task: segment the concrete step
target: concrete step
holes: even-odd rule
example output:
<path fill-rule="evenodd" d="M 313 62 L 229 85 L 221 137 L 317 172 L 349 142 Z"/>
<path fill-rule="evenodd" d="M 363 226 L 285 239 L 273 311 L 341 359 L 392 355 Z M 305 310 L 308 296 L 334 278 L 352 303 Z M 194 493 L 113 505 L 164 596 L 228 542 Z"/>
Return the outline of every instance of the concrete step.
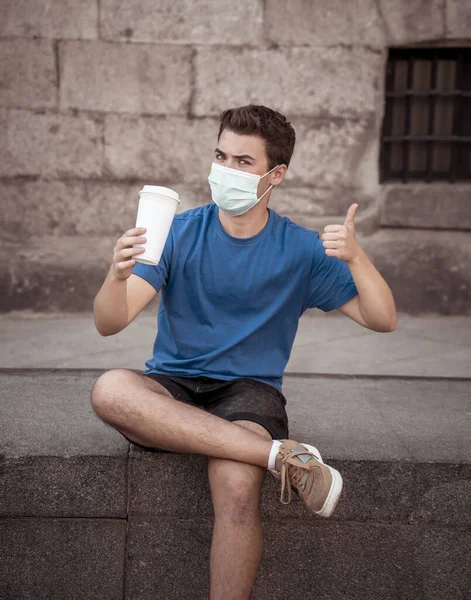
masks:
<path fill-rule="evenodd" d="M 317 445 L 325 461 L 341 471 L 345 488 L 335 514 L 326 520 L 311 513 L 295 498 L 289 507 L 279 504 L 279 483 L 268 474 L 264 483 L 261 504 L 265 533 L 264 555 L 254 594 L 254 600 L 305 598 L 309 599 L 390 600 L 463 600 L 471 587 L 471 576 L 465 558 L 471 550 L 471 466 L 469 380 L 445 380 L 344 377 L 286 378 L 284 387 L 290 424 L 290 437 Z M 209 552 L 212 524 L 212 513 L 204 457 L 163 452 L 128 443 L 123 436 L 97 418 L 89 404 L 90 389 L 101 371 L 0 370 L 0 404 L 3 433 L 1 441 L 0 511 L 4 557 L 0 567 L 1 598 L 57 598 L 101 600 L 124 598 L 177 600 L 207 598 Z"/>
<path fill-rule="evenodd" d="M 37 311 L 46 311 L 93 310 L 93 299 L 103 282 L 112 260 L 113 250 L 116 240 L 112 238 L 69 236 L 50 236 L 26 238 L 24 241 L 11 236 L 0 243 L 1 264 L 0 269 L 0 311 L 31 309 Z"/>
<path fill-rule="evenodd" d="M 111 263 L 113 251 L 117 236 L 55 236 L 33 237 L 22 240 L 11 235 L 0 242 L 0 311 L 31 309 L 37 311 L 58 311 L 91 310 L 93 299 L 102 284 Z M 370 236 L 359 237 L 359 241 L 393 290 L 398 310 L 410 314 L 420 314 L 429 313 L 453 315 L 471 315 L 471 273 L 469 266 L 471 259 L 471 232 L 454 232 L 452 236 L 448 232 L 420 230 L 384 229 Z"/>

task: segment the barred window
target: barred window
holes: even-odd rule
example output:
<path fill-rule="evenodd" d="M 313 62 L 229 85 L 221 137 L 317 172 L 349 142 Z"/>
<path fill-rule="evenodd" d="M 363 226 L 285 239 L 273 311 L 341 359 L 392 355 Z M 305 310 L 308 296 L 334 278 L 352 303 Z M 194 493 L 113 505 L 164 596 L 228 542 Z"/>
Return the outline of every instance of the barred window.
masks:
<path fill-rule="evenodd" d="M 471 48 L 392 48 L 389 52 L 386 76 L 386 102 L 381 139 L 380 178 L 382 182 L 399 181 L 406 183 L 412 180 L 453 182 L 471 179 Z"/>

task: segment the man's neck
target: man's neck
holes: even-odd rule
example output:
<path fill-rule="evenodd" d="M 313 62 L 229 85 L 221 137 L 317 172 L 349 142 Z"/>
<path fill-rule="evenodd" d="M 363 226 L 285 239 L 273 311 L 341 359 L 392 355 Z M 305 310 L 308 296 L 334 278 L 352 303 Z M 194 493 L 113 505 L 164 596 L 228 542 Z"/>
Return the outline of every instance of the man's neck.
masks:
<path fill-rule="evenodd" d="M 237 217 L 232 217 L 226 214 L 220 209 L 218 209 L 219 220 L 224 230 L 233 237 L 240 238 L 249 238 L 254 236 L 260 232 L 267 224 L 269 217 L 269 211 L 265 203 L 263 206 L 257 206 L 250 210 L 246 213 Z"/>

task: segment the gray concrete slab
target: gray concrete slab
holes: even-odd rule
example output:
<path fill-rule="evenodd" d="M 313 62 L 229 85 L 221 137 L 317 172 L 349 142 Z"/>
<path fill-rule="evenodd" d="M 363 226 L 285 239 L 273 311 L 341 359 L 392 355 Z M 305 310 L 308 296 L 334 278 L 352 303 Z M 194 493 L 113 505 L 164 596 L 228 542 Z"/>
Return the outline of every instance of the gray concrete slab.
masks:
<path fill-rule="evenodd" d="M 292 436 L 315 444 L 329 463 L 341 471 L 345 487 L 335 514 L 327 521 L 309 512 L 295 496 L 288 507 L 279 502 L 280 484 L 267 473 L 262 492 L 262 512 L 265 535 L 264 555 L 253 598 L 292 598 L 294 580 L 297 594 L 307 598 L 413 598 L 417 600 L 447 600 L 465 598 L 471 581 L 464 557 L 470 553 L 471 465 L 469 380 L 334 376 L 286 377 L 285 389 Z M 0 527 L 6 558 L 0 568 L 0 597 L 64 598 L 203 598 L 207 592 L 212 513 L 204 457 L 164 452 L 128 443 L 120 433 L 97 418 L 89 403 L 89 391 L 101 371 L 0 370 Z M 295 564 L 292 579 L 286 580 L 286 556 L 304 557 L 301 565 Z"/>
<path fill-rule="evenodd" d="M 122 600 L 124 587 L 127 523 L 125 519 L 49 518 L 6 518 L 0 520 L 0 535 L 2 550 L 2 559 L 0 563 L 0 599 L 5 600 L 63 600 Z"/>
<path fill-rule="evenodd" d="M 471 380 L 415 380 L 350 377 L 301 377 L 287 376 L 283 388 L 287 403 L 291 436 L 318 445 L 322 453 L 331 458 L 366 460 L 390 460 L 403 459 L 415 461 L 471 462 Z M 88 454 L 123 457 L 127 448 L 125 439 L 96 416 L 90 404 L 90 391 L 100 372 L 38 371 L 0 372 L 0 417 L 3 427 L 0 449 L 6 456 L 16 457 L 32 455 L 74 457 Z"/>
<path fill-rule="evenodd" d="M 353 374 L 437 377 L 471 377 L 471 317 L 455 316 L 412 317 L 400 314 L 397 331 L 390 333 L 378 333 L 364 328 L 338 312 L 327 314 L 314 310 L 306 313 L 301 319 L 291 357 L 286 369 L 287 373 Z M 104 338 L 95 330 L 92 313 L 49 314 L 18 311 L 0 315 L 0 338 L 2 342 L 0 357 L 0 368 L 52 368 L 107 369 L 121 367 L 143 370 L 151 354 L 157 328 L 156 317 L 156 304 L 152 311 L 145 311 L 128 327 L 117 335 Z"/>
<path fill-rule="evenodd" d="M 253 593 L 254 600 L 288 599 L 329 600 L 336 598 L 371 600 L 397 600 L 402 599 L 427 600 L 455 600 L 467 598 L 471 577 L 464 558 L 471 551 L 471 537 L 468 529 L 449 529 L 437 527 L 393 526 L 389 524 L 339 523 L 324 520 L 276 519 L 264 522 L 264 544 L 262 562 Z M 126 580 L 128 593 L 143 599 L 188 600 L 207 597 L 209 576 L 209 551 L 212 529 L 211 521 L 207 519 L 131 519 L 129 529 L 129 552 L 128 571 Z M 186 569 L 175 569 L 175 561 L 182 561 Z M 185 585 L 191 572 L 191 586 Z"/>
<path fill-rule="evenodd" d="M 344 378 L 322 377 L 303 378 L 292 376 L 285 378 L 284 393 L 288 400 L 287 408 L 290 420 L 290 433 L 304 440 L 313 439 L 324 449 L 325 455 L 343 459 L 380 460 L 391 460 L 400 459 L 424 461 L 466 462 L 471 460 L 471 380 L 427 380 L 348 377 Z"/>
<path fill-rule="evenodd" d="M 402 459 L 390 460 L 333 459 L 323 452 L 323 458 L 343 475 L 344 489 L 332 520 L 362 522 L 438 523 L 449 526 L 471 525 L 471 464 L 424 462 L 414 462 Z M 207 461 L 205 457 L 161 452 L 151 449 L 143 449 L 133 445 L 129 465 L 129 513 L 130 517 L 187 519 L 213 516 L 207 479 Z M 312 520 L 318 519 L 295 496 L 289 505 L 280 504 L 280 482 L 267 474 L 262 490 L 261 512 L 263 517 L 284 519 L 297 518 Z"/>
<path fill-rule="evenodd" d="M 325 459 L 343 473 L 347 492 L 339 505 L 338 518 L 345 520 L 397 520 L 403 522 L 426 520 L 463 524 L 464 515 L 471 515 L 471 446 L 470 439 L 471 423 L 470 382 L 466 380 L 409 380 L 389 378 L 323 377 L 300 378 L 287 376 L 284 388 L 292 438 L 315 444 Z M 6 516 L 94 516 L 155 515 L 182 518 L 212 514 L 205 472 L 206 458 L 165 453 L 129 443 L 119 432 L 99 419 L 90 405 L 90 390 L 101 371 L 21 371 L 0 373 L 0 419 L 3 429 L 0 445 L 3 467 L 0 478 L 0 513 Z M 263 513 L 268 516 L 308 517 L 301 503 L 294 503 L 286 510 L 278 502 L 279 484 L 271 480 L 266 482 Z"/>

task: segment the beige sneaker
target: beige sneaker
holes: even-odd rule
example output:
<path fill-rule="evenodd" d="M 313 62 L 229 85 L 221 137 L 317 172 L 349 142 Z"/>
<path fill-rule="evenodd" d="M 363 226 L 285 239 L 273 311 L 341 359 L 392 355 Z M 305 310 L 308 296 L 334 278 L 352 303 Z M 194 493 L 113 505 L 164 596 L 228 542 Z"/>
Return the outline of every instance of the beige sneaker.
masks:
<path fill-rule="evenodd" d="M 320 516 L 329 517 L 335 509 L 339 500 L 342 491 L 343 481 L 339 472 L 328 465 L 325 465 L 319 452 L 316 448 L 307 444 L 302 444 L 292 440 L 280 440 L 284 442 L 279 450 L 276 462 L 279 472 L 271 471 L 276 478 L 281 479 L 282 486 L 280 499 L 283 504 L 289 504 L 291 500 L 291 489 L 293 489 L 308 508 Z M 288 497 L 286 501 L 286 489 Z"/>

